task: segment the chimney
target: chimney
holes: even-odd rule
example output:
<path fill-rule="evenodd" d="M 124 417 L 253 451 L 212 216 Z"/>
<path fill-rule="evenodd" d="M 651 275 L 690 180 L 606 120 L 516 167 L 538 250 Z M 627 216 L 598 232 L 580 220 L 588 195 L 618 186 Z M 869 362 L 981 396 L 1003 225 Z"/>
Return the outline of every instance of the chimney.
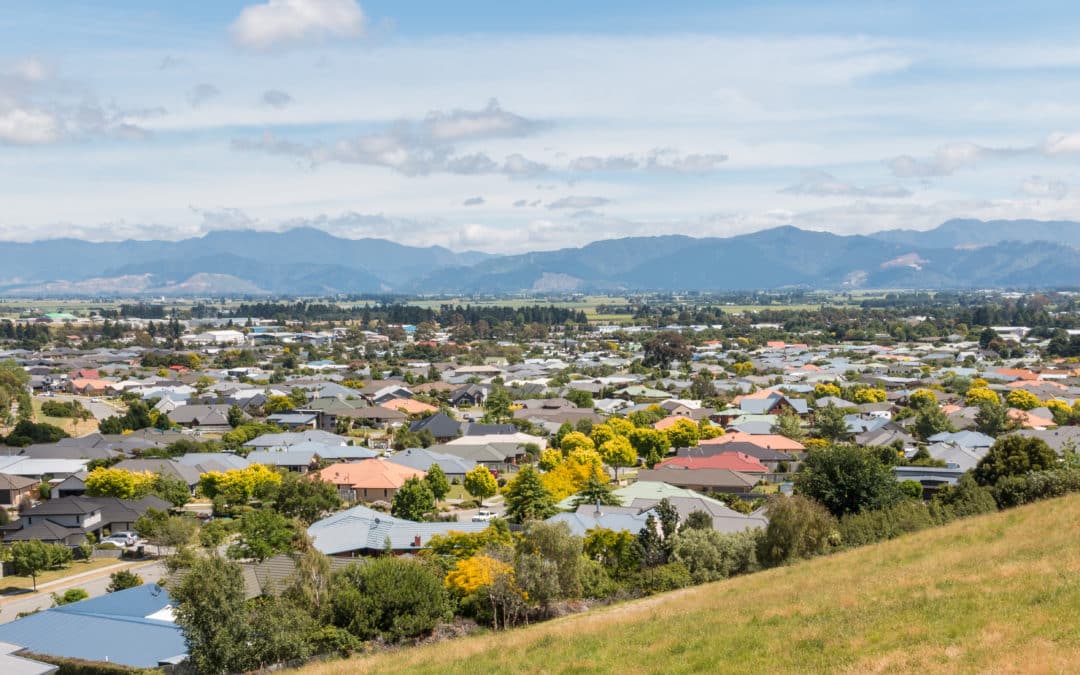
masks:
<path fill-rule="evenodd" d="M 418 549 L 421 545 L 421 536 L 419 535 L 415 535 L 413 542 L 413 547 Z"/>

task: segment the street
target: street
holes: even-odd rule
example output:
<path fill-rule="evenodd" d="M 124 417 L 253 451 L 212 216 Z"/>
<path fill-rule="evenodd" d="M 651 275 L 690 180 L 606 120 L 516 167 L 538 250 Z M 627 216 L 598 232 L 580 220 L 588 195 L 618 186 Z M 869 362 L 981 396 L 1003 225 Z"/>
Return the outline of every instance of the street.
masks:
<path fill-rule="evenodd" d="M 53 603 L 51 593 L 63 594 L 67 589 L 80 588 L 88 592 L 91 597 L 104 595 L 112 573 L 122 568 L 95 570 L 82 577 L 62 579 L 46 584 L 39 584 L 39 592 L 7 596 L 0 600 L 0 624 L 16 620 L 18 614 L 51 607 Z M 158 582 L 165 574 L 164 564 L 159 561 L 151 561 L 126 568 L 137 574 L 147 583 Z M 71 568 L 76 572 L 78 563 Z"/>

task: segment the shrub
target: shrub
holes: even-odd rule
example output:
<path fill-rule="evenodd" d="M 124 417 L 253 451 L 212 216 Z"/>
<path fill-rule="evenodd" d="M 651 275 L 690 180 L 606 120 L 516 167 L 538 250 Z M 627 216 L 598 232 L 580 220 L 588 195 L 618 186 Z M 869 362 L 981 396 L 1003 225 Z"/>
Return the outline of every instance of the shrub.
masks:
<path fill-rule="evenodd" d="M 877 509 L 892 505 L 904 497 L 889 466 L 882 462 L 879 457 L 863 448 L 848 444 L 841 444 L 818 450 L 810 450 L 799 473 L 795 477 L 796 487 L 800 493 L 818 501 L 837 517 L 867 509 Z"/>
<path fill-rule="evenodd" d="M 451 618 L 451 605 L 441 579 L 437 577 L 426 567 L 418 562 L 387 557 L 362 564 L 352 565 L 335 575 L 332 582 L 331 605 L 333 623 L 361 639 L 380 639 L 393 642 L 428 634 L 441 622 Z"/>
<path fill-rule="evenodd" d="M 762 530 L 747 530 L 739 533 L 723 534 L 713 530 L 687 529 L 675 536 L 672 548 L 672 557 L 675 561 L 683 563 L 690 572 L 695 582 L 702 583 L 726 578 L 733 575 L 749 573 L 758 570 L 756 550 L 762 535 Z"/>
<path fill-rule="evenodd" d="M 1054 468 L 1058 461 L 1056 453 L 1041 439 L 1010 435 L 998 439 L 983 458 L 978 463 L 973 472 L 974 479 L 982 486 L 995 486 L 1000 479 L 1011 476 L 1019 476 L 1032 471 L 1039 471 Z"/>
<path fill-rule="evenodd" d="M 77 602 L 88 598 L 89 594 L 86 590 L 79 588 L 73 588 L 67 590 L 62 596 L 55 593 L 51 594 L 54 606 L 60 606 Z"/>
<path fill-rule="evenodd" d="M 997 504 L 991 490 L 977 484 L 971 474 L 967 471 L 959 480 L 955 486 L 946 485 L 938 489 L 931 502 L 931 511 L 938 522 L 947 522 L 955 518 L 964 517 L 990 512 L 997 511 Z"/>
<path fill-rule="evenodd" d="M 1080 491 L 1080 468 L 1062 468 L 1053 470 L 1033 472 L 1025 475 L 1001 478 L 993 489 L 994 497 L 999 508 L 1009 508 L 1044 499 L 1062 496 L 1069 493 Z"/>
<path fill-rule="evenodd" d="M 692 585 L 694 581 L 690 572 L 682 562 L 673 562 L 645 569 L 640 572 L 635 581 L 636 588 L 641 592 L 647 595 L 675 590 Z"/>
<path fill-rule="evenodd" d="M 931 527 L 936 523 L 928 507 L 921 502 L 907 500 L 887 508 L 847 515 L 840 519 L 838 529 L 843 546 L 854 547 L 894 538 L 901 535 Z"/>
<path fill-rule="evenodd" d="M 109 593 L 136 587 L 143 585 L 144 581 L 140 576 L 135 573 L 128 570 L 121 570 L 110 575 L 110 582 L 106 590 Z"/>
<path fill-rule="evenodd" d="M 837 521 L 820 503 L 800 495 L 789 497 L 773 497 L 766 508 L 769 522 L 764 536 L 759 540 L 758 558 L 765 566 L 774 566 L 825 553 L 831 545 L 838 543 Z"/>

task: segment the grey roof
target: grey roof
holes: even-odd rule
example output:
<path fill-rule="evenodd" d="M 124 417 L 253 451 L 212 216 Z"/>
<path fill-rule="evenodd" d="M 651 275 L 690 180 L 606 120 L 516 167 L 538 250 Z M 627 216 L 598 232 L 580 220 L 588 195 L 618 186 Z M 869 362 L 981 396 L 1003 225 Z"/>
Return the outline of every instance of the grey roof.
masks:
<path fill-rule="evenodd" d="M 0 671 L 6 675 L 45 675 L 59 670 L 57 666 L 16 655 L 25 648 L 18 645 L 0 642 Z"/>
<path fill-rule="evenodd" d="M 438 464 L 446 475 L 463 475 L 476 466 L 476 461 L 449 454 L 437 452 L 421 448 L 413 448 L 399 452 L 387 457 L 387 461 L 427 472 L 433 464 Z"/>
<path fill-rule="evenodd" d="M 313 523 L 306 532 L 312 537 L 315 548 L 328 555 L 358 551 L 378 552 L 384 550 L 388 538 L 394 551 L 416 551 L 424 548 L 434 535 L 444 535 L 452 531 L 468 533 L 484 531 L 488 523 L 458 522 L 428 522 L 420 523 L 401 519 L 361 506 L 356 506 Z"/>
<path fill-rule="evenodd" d="M 261 435 L 245 443 L 245 447 L 261 448 L 286 447 L 312 441 L 330 445 L 345 445 L 348 439 L 322 430 L 307 430 L 300 432 L 291 432 L 268 434 Z"/>
<path fill-rule="evenodd" d="M 317 413 L 311 413 L 287 412 L 285 413 L 279 413 L 268 416 L 267 421 L 288 425 L 300 425 L 313 423 L 317 418 Z"/>
<path fill-rule="evenodd" d="M 0 640 L 22 646 L 35 653 L 114 663 L 141 668 L 151 668 L 166 660 L 186 654 L 186 647 L 181 629 L 173 622 L 149 617 L 172 605 L 172 600 L 165 590 L 152 583 L 39 612 L 0 626 Z"/>
<path fill-rule="evenodd" d="M 768 520 L 764 515 L 759 513 L 746 514 L 739 513 L 717 500 L 703 496 L 698 497 L 669 497 L 668 501 L 674 506 L 679 514 L 679 520 L 683 523 L 692 511 L 704 511 L 712 517 L 713 529 L 719 532 L 728 533 L 739 532 L 746 529 L 763 528 L 768 525 Z M 631 502 L 631 506 L 643 509 L 651 509 L 660 501 L 655 499 L 637 498 Z"/>
<path fill-rule="evenodd" d="M 988 448 L 994 444 L 995 439 L 987 435 L 974 431 L 961 431 L 957 432 L 942 432 L 929 437 L 928 442 L 940 442 L 953 444 L 968 448 Z"/>
<path fill-rule="evenodd" d="M 1080 427 L 1070 426 L 1065 426 L 1052 429 L 1025 429 L 1014 432 L 1012 434 L 1030 438 L 1039 438 L 1045 442 L 1061 456 L 1067 448 L 1080 449 Z"/>
<path fill-rule="evenodd" d="M 637 533 L 644 528 L 648 517 L 647 513 L 631 513 L 621 512 L 618 507 L 609 507 L 601 506 L 598 513 L 595 506 L 581 505 L 576 512 L 557 514 L 547 519 L 547 523 L 566 523 L 574 535 L 583 536 L 590 530 L 598 527 L 616 531 L 626 531 Z"/>
<path fill-rule="evenodd" d="M 151 458 L 149 459 L 132 459 L 124 460 L 116 464 L 114 468 L 122 469 L 134 472 L 141 472 L 160 473 L 166 476 L 182 480 L 188 485 L 194 485 L 199 482 L 200 472 L 195 467 L 184 464 L 177 461 L 168 459 Z"/>
<path fill-rule="evenodd" d="M 218 468 L 208 468 L 212 465 L 224 467 L 224 470 L 246 468 L 250 463 L 247 459 L 235 454 L 222 452 L 220 453 L 188 453 L 175 459 L 178 463 L 198 469 L 202 473 L 212 470 L 223 470 Z"/>
<path fill-rule="evenodd" d="M 315 461 L 315 452 L 308 450 L 296 450 L 291 448 L 284 451 L 252 451 L 246 458 L 252 464 L 257 464 L 273 466 L 296 467 L 310 466 Z"/>
<path fill-rule="evenodd" d="M 437 438 L 452 438 L 461 435 L 461 423 L 455 420 L 445 413 L 440 412 L 425 418 L 417 421 L 410 424 L 410 431 L 414 433 L 427 429 Z"/>

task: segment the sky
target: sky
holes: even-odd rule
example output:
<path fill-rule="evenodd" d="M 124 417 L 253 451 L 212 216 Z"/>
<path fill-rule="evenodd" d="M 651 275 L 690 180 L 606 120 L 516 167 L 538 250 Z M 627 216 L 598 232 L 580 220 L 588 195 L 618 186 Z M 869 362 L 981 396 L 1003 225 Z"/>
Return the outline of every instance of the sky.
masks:
<path fill-rule="evenodd" d="M 342 237 L 381 237 L 407 244 L 506 253 L 579 246 L 602 238 L 678 233 L 694 236 L 729 236 L 787 224 L 848 235 L 897 228 L 929 229 L 952 217 L 1070 219 L 1080 213 L 1080 4 L 1060 2 L 728 2 L 351 0 L 220 0 L 87 2 L 6 0 L 0 19 L 0 242 L 72 237 L 96 240 L 187 238 L 218 229 L 316 227 Z"/>

